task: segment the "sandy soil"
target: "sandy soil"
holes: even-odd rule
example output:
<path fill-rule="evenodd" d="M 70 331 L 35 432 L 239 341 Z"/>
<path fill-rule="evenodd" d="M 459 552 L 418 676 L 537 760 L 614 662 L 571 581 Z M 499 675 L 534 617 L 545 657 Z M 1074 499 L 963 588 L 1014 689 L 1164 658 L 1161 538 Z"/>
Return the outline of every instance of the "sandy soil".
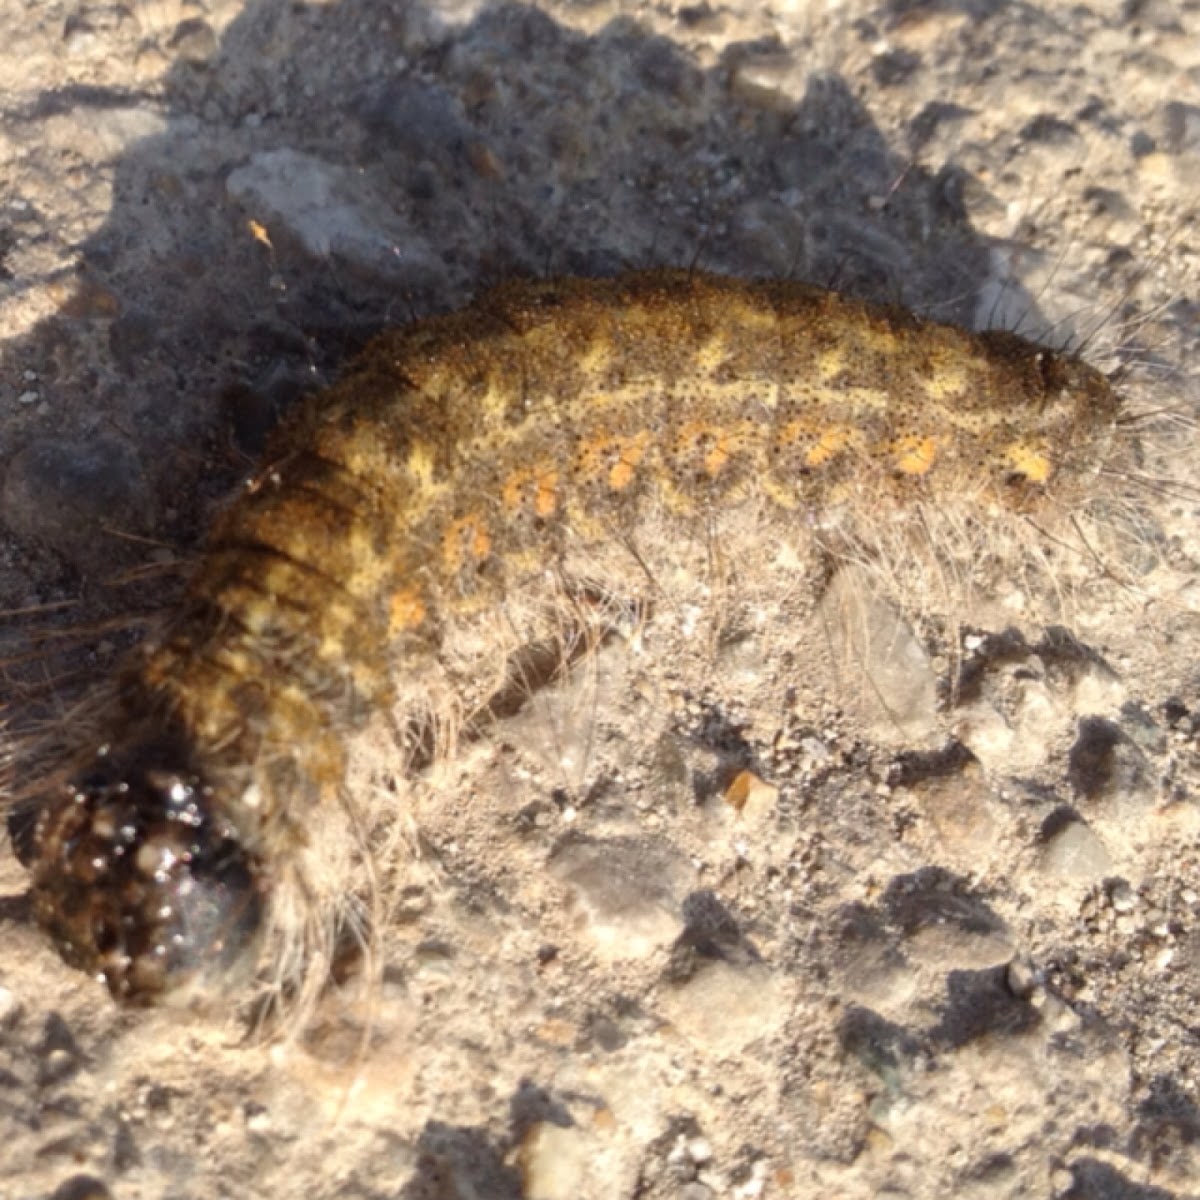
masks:
<path fill-rule="evenodd" d="M 118 1010 L 97 985 L 63 967 L 30 922 L 23 869 L 6 847 L 0 866 L 0 1194 L 7 1197 L 673 1198 L 823 1196 L 1158 1198 L 1200 1196 L 1200 845 L 1195 497 L 1163 488 L 1137 582 L 1091 585 L 1058 627 L 1027 620 L 1008 594 L 939 624 L 872 597 L 868 580 L 841 575 L 809 628 L 777 620 L 699 667 L 622 639 L 523 707 L 404 801 L 411 864 L 389 925 L 382 986 L 367 999 L 352 978 L 295 1038 L 251 1039 L 244 1019 Z M 637 4 L 561 0 L 536 6 L 388 0 L 14 0 L 0 8 L 0 337 L 0 591 L 10 737 L 69 718 L 71 698 L 104 675 L 174 589 L 214 508 L 244 474 L 277 415 L 387 323 L 454 306 L 504 276 L 686 263 L 747 275 L 792 274 L 972 325 L 1019 325 L 1059 346 L 1093 334 L 1089 352 L 1138 363 L 1132 386 L 1178 418 L 1168 460 L 1175 478 L 1194 478 L 1198 257 L 1192 205 L 1200 179 L 1200 6 L 1193 2 Z M 361 748 L 363 786 L 391 786 L 386 752 Z M 835 614 L 861 594 L 857 641 Z M 754 768 L 731 789 L 730 764 Z"/>

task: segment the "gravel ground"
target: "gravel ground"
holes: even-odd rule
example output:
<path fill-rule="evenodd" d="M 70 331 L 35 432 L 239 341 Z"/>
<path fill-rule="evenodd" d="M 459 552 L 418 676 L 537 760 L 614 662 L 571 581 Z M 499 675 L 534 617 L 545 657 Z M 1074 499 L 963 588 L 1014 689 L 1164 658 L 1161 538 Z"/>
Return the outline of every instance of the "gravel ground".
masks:
<path fill-rule="evenodd" d="M 421 1200 L 838 1196 L 1156 1198 L 1200 1196 L 1200 669 L 1194 497 L 1163 488 L 1137 589 L 1102 580 L 1050 626 L 995 600 L 940 624 L 873 595 L 868 579 L 842 573 L 808 625 L 776 622 L 697 667 L 615 639 L 584 669 L 545 689 L 410 795 L 404 825 L 412 850 L 374 993 L 349 979 L 294 1037 L 251 1038 L 244 1019 L 116 1010 L 99 987 L 63 967 L 30 922 L 23 870 L 6 848 L 0 864 L 0 1194 L 16 1198 L 329 1196 Z M 975 326 L 1007 325 L 1138 364 L 1131 387 L 1175 419 L 1169 474 L 1194 479 L 1199 257 L 1192 206 L 1200 181 L 1200 3 L 955 2 L 646 4 L 561 0 L 536 6 L 390 0 L 11 0 L 0 8 L 0 336 L 0 600 L 10 741 L 69 720 L 73 697 L 106 674 L 177 584 L 214 509 L 244 475 L 278 414 L 386 324 L 458 304 L 503 277 L 693 263 L 733 274 L 798 276 Z M 362 746 L 360 778 L 387 782 L 387 751 Z M 829 636 L 852 598 L 869 638 Z"/>

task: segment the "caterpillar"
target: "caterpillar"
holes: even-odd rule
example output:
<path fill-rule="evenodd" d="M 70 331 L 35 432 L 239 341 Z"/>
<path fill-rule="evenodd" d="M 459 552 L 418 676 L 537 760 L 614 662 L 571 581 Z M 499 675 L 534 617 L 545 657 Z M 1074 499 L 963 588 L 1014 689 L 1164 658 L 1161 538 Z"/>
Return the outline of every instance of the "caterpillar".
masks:
<path fill-rule="evenodd" d="M 737 522 L 770 523 L 781 549 L 795 539 L 829 549 L 866 543 L 881 526 L 923 545 L 979 524 L 1065 528 L 1082 511 L 1119 449 L 1120 396 L 1106 376 L 1080 359 L 1001 331 L 974 333 L 798 282 L 746 280 L 659 269 L 605 280 L 563 279 L 502 284 L 457 313 L 427 318 L 379 337 L 332 388 L 303 403 L 277 430 L 262 466 L 217 520 L 178 609 L 126 664 L 99 721 L 40 794 L 31 855 L 33 911 L 67 962 L 102 979 L 117 1000 L 140 1005 L 222 992 L 251 976 L 304 899 L 314 818 L 345 795 L 346 740 L 378 711 L 390 711 L 414 761 L 446 744 L 502 687 L 509 654 L 560 629 L 567 617 L 637 600 L 668 606 L 718 572 L 721 546 Z M 983 571 L 983 555 L 966 550 L 960 572 Z"/>

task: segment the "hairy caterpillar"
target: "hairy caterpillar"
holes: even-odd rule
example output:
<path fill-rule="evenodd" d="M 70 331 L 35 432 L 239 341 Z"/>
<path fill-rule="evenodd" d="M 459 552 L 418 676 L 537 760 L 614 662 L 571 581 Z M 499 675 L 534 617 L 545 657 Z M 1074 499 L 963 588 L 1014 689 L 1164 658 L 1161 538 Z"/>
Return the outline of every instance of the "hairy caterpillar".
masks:
<path fill-rule="evenodd" d="M 971 333 L 790 281 L 756 283 L 663 270 L 605 281 L 563 280 L 503 285 L 458 314 L 428 319 L 380 338 L 336 386 L 296 413 L 278 434 L 264 466 L 218 521 L 179 611 L 126 668 L 97 740 L 81 747 L 71 776 L 41 796 L 32 855 L 34 912 L 69 962 L 104 979 L 114 996 L 138 1004 L 201 990 L 251 971 L 275 923 L 280 888 L 303 885 L 301 862 L 312 812 L 335 802 L 344 784 L 345 738 L 379 708 L 393 706 L 414 729 L 470 718 L 503 683 L 504 656 L 561 623 L 563 605 L 588 606 L 590 597 L 655 597 L 690 554 L 712 565 L 716 528 L 735 514 L 755 514 L 831 545 L 873 521 L 920 525 L 1067 519 L 1088 499 L 1087 481 L 1109 464 L 1120 403 L 1107 378 L 1090 366 L 1005 332 Z"/>

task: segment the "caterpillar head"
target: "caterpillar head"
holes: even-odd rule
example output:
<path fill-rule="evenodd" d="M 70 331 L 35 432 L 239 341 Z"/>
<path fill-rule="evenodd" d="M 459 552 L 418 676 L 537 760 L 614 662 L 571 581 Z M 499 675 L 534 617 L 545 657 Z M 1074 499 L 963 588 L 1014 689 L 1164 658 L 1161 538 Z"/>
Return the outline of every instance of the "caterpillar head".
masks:
<path fill-rule="evenodd" d="M 136 741 L 132 746 L 103 749 L 92 764 L 44 802 L 34 832 L 33 895 L 35 914 L 68 963 L 102 978 L 115 998 L 134 1005 L 179 1000 L 228 984 L 230 976 L 252 968 L 264 910 L 262 873 L 200 774 L 184 765 L 188 758 L 174 739 Z"/>

